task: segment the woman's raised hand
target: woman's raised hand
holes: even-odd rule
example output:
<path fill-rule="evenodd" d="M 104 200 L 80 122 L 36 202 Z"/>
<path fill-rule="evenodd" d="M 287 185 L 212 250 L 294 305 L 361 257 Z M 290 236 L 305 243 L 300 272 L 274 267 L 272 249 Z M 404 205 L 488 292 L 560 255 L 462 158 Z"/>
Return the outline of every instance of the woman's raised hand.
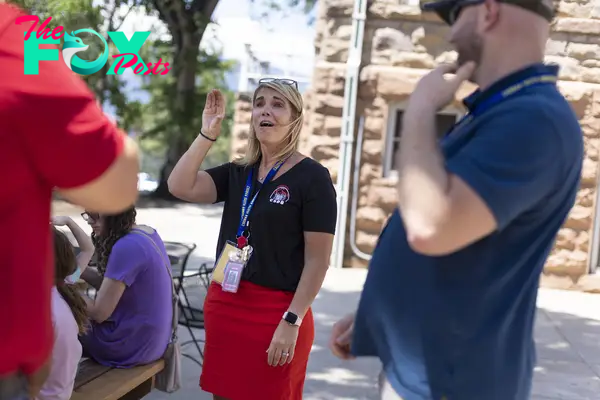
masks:
<path fill-rule="evenodd" d="M 214 139 L 215 139 L 220 135 L 222 122 L 225 116 L 226 104 L 225 98 L 219 90 L 213 89 L 208 93 L 205 106 L 204 107 L 202 121 L 202 132 L 206 135 Z"/>

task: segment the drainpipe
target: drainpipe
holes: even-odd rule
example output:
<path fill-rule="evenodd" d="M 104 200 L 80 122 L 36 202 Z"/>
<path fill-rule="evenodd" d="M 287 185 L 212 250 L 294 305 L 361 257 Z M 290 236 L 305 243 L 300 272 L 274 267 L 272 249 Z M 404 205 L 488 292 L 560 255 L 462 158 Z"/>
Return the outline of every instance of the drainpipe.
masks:
<path fill-rule="evenodd" d="M 350 222 L 350 243 L 353 254 L 358 257 L 366 261 L 370 261 L 371 255 L 363 252 L 356 246 L 356 217 L 358 205 L 360 172 L 361 164 L 361 158 L 363 141 L 364 131 L 364 123 L 365 117 L 361 116 L 359 124 L 359 127 L 353 167 L 354 168 L 353 179 L 352 198 Z"/>
<path fill-rule="evenodd" d="M 591 250 L 588 265 L 588 272 L 592 274 L 595 273 L 600 274 L 599 264 L 600 264 L 600 216 L 600 178 L 596 178 L 599 184 L 597 184 L 594 206 L 594 214 L 593 219 L 592 234 L 590 239 L 591 243 Z M 600 177 L 600 163 L 599 163 L 596 176 Z"/>
<path fill-rule="evenodd" d="M 354 128 L 356 120 L 356 104 L 358 89 L 360 67 L 362 62 L 362 52 L 366 15 L 367 0 L 355 0 L 352 21 L 352 31 L 349 49 L 345 82 L 342 124 L 340 136 L 339 163 L 336 186 L 337 196 L 337 220 L 331 260 L 331 265 L 336 268 L 341 268 L 343 265 L 346 231 L 350 177 L 352 148 L 354 141 Z"/>

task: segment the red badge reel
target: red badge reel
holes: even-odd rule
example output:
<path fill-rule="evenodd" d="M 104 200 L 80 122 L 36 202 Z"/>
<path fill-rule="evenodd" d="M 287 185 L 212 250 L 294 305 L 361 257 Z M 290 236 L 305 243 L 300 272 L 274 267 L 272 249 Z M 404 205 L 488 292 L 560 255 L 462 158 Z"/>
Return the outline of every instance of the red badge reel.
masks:
<path fill-rule="evenodd" d="M 242 249 L 248 245 L 248 237 L 243 235 L 236 237 L 237 243 L 237 245 L 239 249 Z"/>

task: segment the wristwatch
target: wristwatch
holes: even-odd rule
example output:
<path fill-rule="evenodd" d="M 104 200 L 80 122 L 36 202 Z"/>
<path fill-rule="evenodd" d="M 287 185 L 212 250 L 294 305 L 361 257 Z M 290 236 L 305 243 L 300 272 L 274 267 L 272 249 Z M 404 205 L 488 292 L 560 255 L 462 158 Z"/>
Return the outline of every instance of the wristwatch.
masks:
<path fill-rule="evenodd" d="M 302 322 L 302 320 L 299 316 L 292 312 L 288 311 L 286 311 L 283 316 L 283 319 L 289 324 L 295 326 L 300 326 Z"/>

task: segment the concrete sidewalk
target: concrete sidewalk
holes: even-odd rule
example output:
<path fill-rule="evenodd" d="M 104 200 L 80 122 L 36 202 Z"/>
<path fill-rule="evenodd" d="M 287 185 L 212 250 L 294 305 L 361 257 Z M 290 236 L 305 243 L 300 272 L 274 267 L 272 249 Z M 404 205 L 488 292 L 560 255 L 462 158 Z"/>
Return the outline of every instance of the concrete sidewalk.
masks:
<path fill-rule="evenodd" d="M 600 295 L 542 289 L 539 297 L 536 333 L 538 352 L 538 366 L 535 371 L 534 400 L 592 400 L 600 398 Z M 314 304 L 316 338 L 309 364 L 304 399 L 308 400 L 377 399 L 376 378 L 380 368 L 378 361 L 371 359 L 362 359 L 349 362 L 344 362 L 332 356 L 326 347 L 331 327 L 337 320 L 356 305 L 363 284 L 366 270 L 329 270 L 329 272 L 323 288 Z M 146 398 L 150 400 L 168 399 L 187 400 L 210 400 L 211 396 L 201 391 L 198 386 L 200 368 L 188 359 L 184 359 L 184 388 L 173 395 L 167 395 L 156 391 Z M 188 340 L 189 334 L 180 328 L 182 340 Z M 203 295 L 198 288 L 196 301 L 201 301 Z M 186 351 L 193 352 L 189 346 Z"/>

